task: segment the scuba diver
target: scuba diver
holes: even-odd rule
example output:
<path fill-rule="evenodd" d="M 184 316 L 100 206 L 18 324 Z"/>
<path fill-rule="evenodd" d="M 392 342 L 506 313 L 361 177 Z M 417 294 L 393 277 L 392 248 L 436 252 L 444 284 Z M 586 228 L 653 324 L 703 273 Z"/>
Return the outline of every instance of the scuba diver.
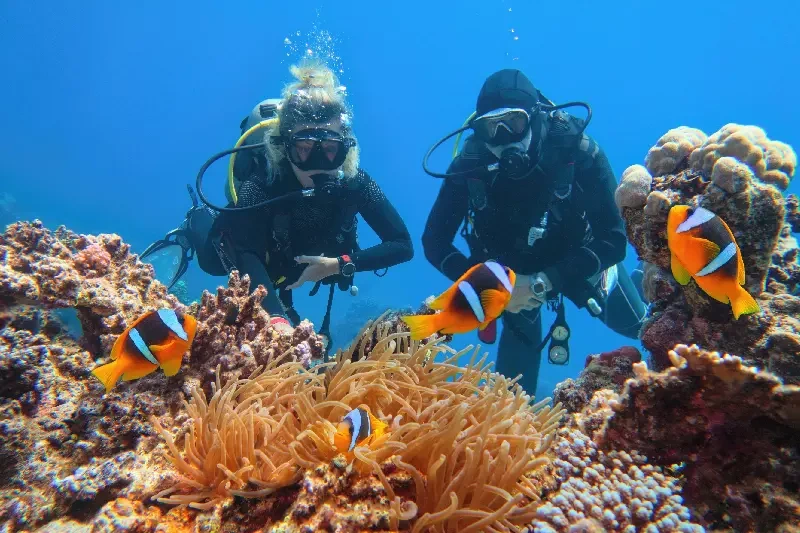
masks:
<path fill-rule="evenodd" d="M 502 316 L 503 328 L 498 345 L 496 371 L 512 378 L 522 373 L 521 384 L 528 393 L 535 394 L 542 350 L 549 341 L 548 358 L 552 364 L 567 364 L 569 328 L 565 318 L 564 297 L 602 320 L 609 328 L 629 338 L 636 339 L 646 311 L 639 289 L 635 287 L 622 264 L 627 244 L 623 222 L 614 201 L 616 181 L 605 153 L 593 139 L 583 133 L 591 118 L 591 108 L 580 102 L 556 105 L 542 95 L 520 70 L 500 70 L 487 78 L 477 98 L 476 110 L 462 127 L 434 144 L 423 160 L 424 171 L 444 180 L 427 220 L 422 239 L 426 259 L 453 282 L 474 265 L 491 259 L 514 270 L 517 275 L 511 300 Z M 444 141 L 457 135 L 454 158 L 445 174 L 430 171 L 427 159 Z M 556 320 L 543 340 L 541 310 L 544 304 L 556 312 Z M 465 256 L 452 244 L 459 228 L 468 245 L 470 257 Z M 585 121 L 571 115 L 562 109 L 578 105 L 589 111 Z M 495 342 L 496 328 L 494 323 L 478 334 L 483 342 Z M 459 137 L 467 129 L 472 131 L 458 153 Z"/>
<path fill-rule="evenodd" d="M 332 72 L 321 64 L 307 63 L 290 69 L 297 80 L 285 87 L 282 100 L 271 99 L 261 102 L 241 124 L 242 135 L 234 148 L 215 155 L 201 169 L 196 182 L 197 195 L 189 188 L 193 204 L 181 226 L 147 249 L 141 258 L 162 253 L 174 254 L 175 272 L 168 285 L 173 286 L 196 254 L 200 268 L 212 275 L 225 275 L 234 270 L 249 275 L 252 288 L 262 283 L 269 292 L 262 303 L 276 328 L 294 327 L 302 320 L 293 303 L 292 292 L 307 283 L 313 284 L 312 295 L 323 285 L 329 285 L 327 310 L 319 331 L 331 345 L 329 326 L 334 287 L 357 295 L 357 288 L 353 283 L 355 272 L 371 271 L 382 276 L 388 267 L 408 261 L 414 256 L 411 238 L 401 217 L 377 184 L 359 165 L 359 154 L 343 89 Z M 211 204 L 202 191 L 202 177 L 212 162 L 231 154 L 226 190 L 227 206 Z M 357 213 L 373 229 L 382 243 L 360 250 L 357 237 Z"/>

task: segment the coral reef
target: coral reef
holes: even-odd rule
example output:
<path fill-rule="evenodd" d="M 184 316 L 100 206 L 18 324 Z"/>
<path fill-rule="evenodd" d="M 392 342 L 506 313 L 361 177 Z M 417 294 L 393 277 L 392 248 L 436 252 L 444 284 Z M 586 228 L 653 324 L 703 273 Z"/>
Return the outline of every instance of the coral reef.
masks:
<path fill-rule="evenodd" d="M 203 301 L 186 310 L 198 317 L 198 333 L 178 375 L 167 379 L 160 371 L 135 381 L 121 383 L 108 394 L 89 371 L 104 361 L 116 337 L 142 310 L 179 305 L 153 277 L 152 268 L 139 262 L 117 236 L 81 236 L 62 228 L 53 233 L 36 223 L 15 223 L 0 238 L 0 408 L 0 526 L 8 530 L 31 529 L 55 519 L 85 521 L 119 497 L 143 502 L 177 480 L 157 444 L 160 439 L 148 420 L 152 414 L 170 429 L 181 425 L 186 419 L 181 407 L 191 389 L 211 390 L 217 366 L 224 379 L 233 379 L 275 359 L 296 360 L 302 367 L 321 354 L 321 341 L 307 321 L 289 333 L 278 333 L 268 326 L 269 318 L 259 303 L 265 294 L 263 286 L 249 293 L 249 280 L 232 273 L 228 288 L 220 288 L 215 296 L 205 292 Z M 76 307 L 86 335 L 77 340 L 67 335 L 52 309 Z"/>
<path fill-rule="evenodd" d="M 176 298 L 168 293 L 163 285 L 155 281 L 153 267 L 140 262 L 118 235 L 89 236 L 76 234 L 61 226 L 54 232 L 46 229 L 39 220 L 32 222 L 19 222 L 9 225 L 0 238 L 0 299 L 50 308 L 76 308 L 81 322 L 85 344 L 94 352 L 108 352 L 116 336 L 124 330 L 125 325 L 149 308 L 174 307 L 179 305 Z"/>
<path fill-rule="evenodd" d="M 641 354 L 637 348 L 630 346 L 624 346 L 615 350 L 598 354 L 590 354 L 586 359 L 585 367 L 574 381 L 570 378 L 558 384 L 554 392 L 554 401 L 563 405 L 568 412 L 573 413 L 581 411 L 588 403 L 596 391 L 604 389 L 620 392 L 625 381 L 633 376 L 633 364 L 641 361 Z"/>
<path fill-rule="evenodd" d="M 166 441 L 170 459 L 185 481 L 159 495 L 159 501 L 210 510 L 233 496 L 281 498 L 280 489 L 294 484 L 304 476 L 303 491 L 311 501 L 297 499 L 283 522 L 289 531 L 306 531 L 331 523 L 332 517 L 357 516 L 382 529 L 396 530 L 400 521 L 408 521 L 413 531 L 472 531 L 521 527 L 532 519 L 539 499 L 535 474 L 549 462 L 545 457 L 563 410 L 545 406 L 549 399 L 534 406 L 519 386 L 483 366 L 484 359 L 459 368 L 456 363 L 469 349 L 456 353 L 437 340 L 427 344 L 410 341 L 407 333 L 389 334 L 387 323 L 378 321 L 378 340 L 366 354 L 364 342 L 359 344 L 363 357 L 354 356 L 353 348 L 338 353 L 335 361 L 306 372 L 298 363 L 273 364 L 247 378 L 216 385 L 211 399 L 195 389 L 189 407 L 189 430 L 182 430 L 183 451 L 179 450 L 174 436 L 153 419 Z M 331 444 L 336 423 L 355 406 L 364 406 L 391 426 L 388 433 L 343 455 Z M 352 468 L 351 476 L 328 478 L 330 470 Z M 371 495 L 369 508 L 374 514 L 363 518 L 364 491 Z M 336 490 L 309 491 L 308 487 L 322 485 Z M 436 361 L 436 354 L 450 355 L 443 361 Z M 363 338 L 374 338 L 370 330 Z M 277 504 L 265 506 L 271 512 Z"/>
<path fill-rule="evenodd" d="M 796 199 L 783 197 L 781 192 L 793 177 L 797 157 L 788 145 L 768 139 L 760 128 L 730 124 L 707 138 L 698 130 L 683 127 L 670 130 L 649 152 L 646 161 L 649 171 L 640 165 L 631 166 L 624 174 L 616 195 L 630 241 L 645 262 L 644 291 L 651 304 L 651 313 L 642 328 L 641 339 L 644 347 L 650 352 L 651 364 L 656 370 L 670 366 L 667 354 L 678 343 L 696 343 L 711 349 L 737 353 L 749 364 L 765 367 L 790 382 L 800 382 L 800 339 L 799 300 L 796 296 L 800 279 L 797 249 L 786 214 L 796 210 Z M 679 204 L 705 207 L 727 221 L 741 250 L 746 272 L 745 288 L 758 300 L 762 313 L 733 320 L 730 306 L 709 298 L 692 280 L 686 287 L 677 284 L 670 273 L 670 255 L 666 238 L 666 219 L 670 206 Z"/>
<path fill-rule="evenodd" d="M 573 423 L 571 427 L 561 429 L 554 444 L 557 490 L 536 510 L 537 518 L 531 523 L 530 532 L 547 533 L 582 531 L 649 531 L 690 533 L 705 531 L 703 527 L 691 521 L 691 512 L 683 505 L 679 480 L 662 472 L 661 468 L 649 464 L 646 457 L 636 452 L 600 450 L 594 442 Z"/>
<path fill-rule="evenodd" d="M 636 363 L 637 378 L 628 381 L 622 396 L 607 402 L 612 414 L 594 436 L 602 448 L 635 449 L 646 455 L 652 464 L 665 466 L 681 463 L 680 474 L 684 481 L 684 497 L 697 515 L 711 528 L 732 528 L 736 531 L 776 531 L 781 526 L 800 524 L 800 387 L 783 384 L 776 376 L 744 365 L 741 358 L 702 350 L 696 346 L 678 345 L 669 355 L 674 366 L 661 373 L 649 372 L 644 363 Z"/>

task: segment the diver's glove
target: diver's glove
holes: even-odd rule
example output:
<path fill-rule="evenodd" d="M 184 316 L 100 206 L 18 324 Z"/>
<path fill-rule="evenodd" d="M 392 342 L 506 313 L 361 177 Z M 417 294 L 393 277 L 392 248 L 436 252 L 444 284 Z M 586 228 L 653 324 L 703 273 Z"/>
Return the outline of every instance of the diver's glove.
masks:
<path fill-rule="evenodd" d="M 510 301 L 505 310 L 512 313 L 518 313 L 524 310 L 533 310 L 543 305 L 547 300 L 547 295 L 552 289 L 552 285 L 547 276 L 543 273 L 537 273 L 532 275 L 518 274 L 516 278 Z"/>

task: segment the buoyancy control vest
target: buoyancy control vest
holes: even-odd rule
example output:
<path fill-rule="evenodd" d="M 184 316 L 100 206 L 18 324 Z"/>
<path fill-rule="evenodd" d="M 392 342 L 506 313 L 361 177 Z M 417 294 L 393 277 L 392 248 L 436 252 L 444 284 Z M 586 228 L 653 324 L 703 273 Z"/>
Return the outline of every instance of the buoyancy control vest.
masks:
<path fill-rule="evenodd" d="M 500 169 L 477 172 L 475 177 L 465 180 L 469 193 L 469 208 L 461 231 L 475 259 L 497 258 L 503 255 L 516 257 L 509 260 L 525 273 L 526 256 L 535 255 L 534 245 L 557 237 L 561 248 L 583 245 L 591 236 L 591 229 L 586 218 L 582 200 L 574 196 L 576 168 L 589 163 L 600 147 L 583 132 L 583 121 L 561 110 L 548 113 L 547 135 L 539 163 L 532 169 L 528 181 L 531 192 L 524 200 L 527 207 L 514 215 L 515 225 L 504 229 L 504 234 L 514 233 L 509 251 L 509 240 L 491 238 L 490 228 L 498 223 L 490 208 L 500 209 L 505 197 L 497 191 L 525 186 L 502 179 Z M 481 142 L 470 136 L 453 165 L 453 169 L 484 168 L 493 156 Z M 565 235 L 569 237 L 567 242 L 562 242 Z M 554 231 L 558 225 L 560 231 Z"/>

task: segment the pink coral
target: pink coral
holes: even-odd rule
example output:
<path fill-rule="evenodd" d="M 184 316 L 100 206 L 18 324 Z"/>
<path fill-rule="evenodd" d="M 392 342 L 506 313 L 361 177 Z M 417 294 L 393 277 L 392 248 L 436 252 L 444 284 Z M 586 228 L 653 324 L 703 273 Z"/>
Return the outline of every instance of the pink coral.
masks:
<path fill-rule="evenodd" d="M 74 262 L 77 268 L 89 274 L 92 270 L 95 275 L 101 275 L 107 272 L 111 263 L 111 255 L 98 243 L 94 243 L 77 253 L 74 259 Z"/>

